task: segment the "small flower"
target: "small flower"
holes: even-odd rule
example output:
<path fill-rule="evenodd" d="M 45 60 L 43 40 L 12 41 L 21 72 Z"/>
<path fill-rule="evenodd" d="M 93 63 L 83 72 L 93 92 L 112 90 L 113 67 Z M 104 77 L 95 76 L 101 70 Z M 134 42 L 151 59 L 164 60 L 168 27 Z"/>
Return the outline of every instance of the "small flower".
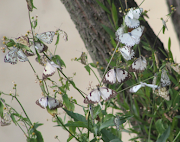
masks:
<path fill-rule="evenodd" d="M 100 63 L 97 61 L 96 64 L 97 65 Z"/>
<path fill-rule="evenodd" d="M 33 135 L 35 135 L 34 131 L 32 134 Z"/>

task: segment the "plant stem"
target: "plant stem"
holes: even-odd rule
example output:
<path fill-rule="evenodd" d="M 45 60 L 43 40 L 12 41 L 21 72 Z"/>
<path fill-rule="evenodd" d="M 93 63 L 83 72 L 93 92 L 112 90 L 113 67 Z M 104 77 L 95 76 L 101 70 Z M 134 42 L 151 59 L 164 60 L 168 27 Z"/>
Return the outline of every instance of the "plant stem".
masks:
<path fill-rule="evenodd" d="M 102 81 L 104 77 L 109 66 L 112 60 L 112 58 L 113 58 L 116 51 L 119 45 L 119 42 L 118 42 L 114 51 L 108 64 L 106 68 L 102 77 L 102 79 L 100 85 L 101 86 Z"/>
<path fill-rule="evenodd" d="M 22 105 L 16 96 L 16 94 L 14 97 L 19 104 L 23 111 L 30 123 L 32 126 L 32 123 L 27 114 L 26 113 L 26 112 L 23 107 Z"/>
<path fill-rule="evenodd" d="M 173 141 L 171 142 L 175 142 L 176 140 L 179 136 L 180 134 L 180 130 L 177 135 Z"/>
<path fill-rule="evenodd" d="M 100 85 L 100 83 L 101 83 L 99 79 L 92 68 L 90 66 L 90 68 L 94 74 L 97 79 Z"/>
<path fill-rule="evenodd" d="M 79 89 L 72 83 L 62 71 L 61 69 L 57 68 L 63 75 L 69 82 L 71 84 L 72 84 L 73 87 L 81 94 L 84 99 L 85 97 Z"/>
<path fill-rule="evenodd" d="M 64 129 L 66 129 L 66 131 L 68 131 L 71 135 L 72 136 L 78 141 L 80 142 L 80 141 L 76 136 L 71 133 L 61 121 L 58 117 L 59 116 L 55 115 L 57 120 L 60 122 Z"/>
<path fill-rule="evenodd" d="M 27 137 L 26 133 L 24 131 L 21 127 L 18 122 L 16 123 L 22 131 L 26 137 Z"/>

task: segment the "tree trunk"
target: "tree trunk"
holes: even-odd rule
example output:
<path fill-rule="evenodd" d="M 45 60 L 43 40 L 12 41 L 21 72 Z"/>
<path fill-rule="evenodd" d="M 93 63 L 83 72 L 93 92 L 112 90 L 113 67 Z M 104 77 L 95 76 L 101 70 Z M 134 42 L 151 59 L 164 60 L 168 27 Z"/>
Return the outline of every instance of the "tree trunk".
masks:
<path fill-rule="evenodd" d="M 118 29 L 113 28 L 112 24 L 110 22 L 109 18 L 109 14 L 102 9 L 95 0 L 61 0 L 64 5 L 69 13 L 76 26 L 77 30 L 78 30 L 80 35 L 83 40 L 88 51 L 94 63 L 98 61 L 100 66 L 104 68 L 106 68 L 106 67 L 108 63 L 105 59 L 110 59 L 114 47 L 111 43 L 110 35 L 106 32 L 102 26 L 103 25 L 104 25 L 110 28 L 114 33 Z M 163 55 L 161 51 L 161 50 L 165 52 L 166 54 L 163 44 L 155 34 L 149 25 L 146 21 L 141 21 L 141 25 L 145 26 L 145 32 L 143 37 L 141 40 L 149 43 L 151 47 L 152 48 L 158 52 L 158 58 L 161 59 L 165 59 L 164 53 Z M 147 57 L 151 56 L 152 53 L 142 48 L 142 44 L 141 43 L 139 44 L 142 55 L 143 55 Z M 122 0 L 116 1 L 118 0 L 114 1 L 117 10 L 117 12 L 120 6 L 122 10 L 121 4 L 124 8 L 125 6 L 124 0 Z M 137 7 L 136 1 L 132 0 L 128 0 L 127 4 L 129 8 L 130 7 Z M 123 19 L 122 13 L 118 13 L 118 25 L 121 26 Z M 102 3 L 109 9 L 111 9 L 111 7 L 108 2 L 107 0 L 98 0 Z M 133 126 L 141 125 L 143 125 L 138 122 L 133 121 L 131 122 Z M 141 130 L 141 135 L 145 137 L 147 135 L 145 131 L 146 130 Z M 99 72 L 102 78 L 103 71 L 99 69 Z M 138 57 L 140 53 L 136 53 L 136 57 Z M 129 84 L 125 84 L 126 87 Z"/>
<path fill-rule="evenodd" d="M 169 9 L 169 12 L 173 11 L 170 9 L 172 8 L 171 5 L 174 7 L 175 7 L 176 11 L 174 11 L 174 12 L 171 16 L 173 23 L 177 36 L 180 42 L 180 0 L 167 0 L 167 4 Z"/>

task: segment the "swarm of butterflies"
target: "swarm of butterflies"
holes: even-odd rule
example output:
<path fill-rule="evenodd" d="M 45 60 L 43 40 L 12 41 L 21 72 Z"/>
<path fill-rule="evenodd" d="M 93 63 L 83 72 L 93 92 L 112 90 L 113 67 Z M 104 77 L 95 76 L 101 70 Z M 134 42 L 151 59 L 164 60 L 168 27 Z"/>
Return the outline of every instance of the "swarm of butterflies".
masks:
<path fill-rule="evenodd" d="M 145 27 L 140 25 L 140 21 L 138 20 L 143 10 L 142 8 L 131 8 L 127 14 L 125 15 L 124 22 L 125 24 L 118 28 L 115 34 L 116 36 L 116 40 L 125 46 L 119 47 L 119 51 L 123 57 L 126 61 L 131 60 L 133 59 L 135 54 L 132 48 L 133 48 L 134 45 L 139 44 L 144 31 Z M 147 67 L 147 62 L 145 57 L 141 55 L 140 56 L 140 57 L 134 60 L 134 61 L 129 68 L 129 72 L 121 68 L 114 68 L 108 71 L 105 75 L 103 79 L 103 83 L 109 84 L 122 83 L 132 78 L 132 75 L 128 72 L 142 73 Z M 84 103 L 87 104 L 93 104 L 98 103 L 102 107 L 101 102 L 100 104 L 101 96 L 105 102 L 106 101 L 110 99 L 115 97 L 117 94 L 117 92 L 113 90 L 106 87 L 100 87 L 98 86 L 97 88 L 90 92 L 90 94 L 84 99 Z M 154 89 L 152 90 L 158 89 L 158 93 L 156 94 L 167 100 L 169 99 L 167 93 L 162 93 L 164 90 L 167 91 L 165 87 L 165 90 L 164 87 L 169 85 L 172 83 L 171 82 L 166 72 L 166 70 L 163 70 L 161 76 L 161 83 L 160 87 L 156 85 L 156 81 L 154 84 L 148 84 L 144 82 L 140 82 L 140 84 L 136 85 L 129 89 L 130 94 L 131 93 L 136 93 L 140 88 L 145 87 L 149 87 Z"/>
<path fill-rule="evenodd" d="M 5 55 L 4 60 L 5 63 L 9 63 L 14 65 L 17 64 L 18 60 L 21 62 L 25 62 L 28 61 L 28 56 L 33 56 L 37 54 L 41 53 L 48 50 L 48 46 L 44 44 L 51 44 L 55 35 L 55 33 L 54 31 L 50 31 L 39 34 L 36 34 L 35 38 L 35 42 L 29 40 L 31 39 L 27 36 L 23 36 L 16 38 L 16 43 L 14 40 L 6 38 L 5 36 L 4 41 L 6 45 L 9 50 L 9 52 Z M 59 60 L 52 61 L 56 55 L 54 57 L 50 52 L 48 56 L 48 54 L 39 56 L 36 57 L 35 60 L 44 67 L 42 78 L 43 80 L 46 79 L 54 74 L 57 68 L 61 69 L 61 66 Z M 57 100 L 56 99 L 49 96 L 45 97 L 43 97 L 37 100 L 36 103 L 38 105 L 42 107 L 43 108 L 47 108 L 51 110 L 55 110 L 60 107 L 62 107 L 62 103 L 61 103 Z M 60 29 L 59 28 L 56 32 L 58 32 L 58 34 L 63 35 L 64 40 L 67 41 L 68 39 L 67 33 L 63 31 Z M 9 48 L 12 47 L 12 49 Z"/>

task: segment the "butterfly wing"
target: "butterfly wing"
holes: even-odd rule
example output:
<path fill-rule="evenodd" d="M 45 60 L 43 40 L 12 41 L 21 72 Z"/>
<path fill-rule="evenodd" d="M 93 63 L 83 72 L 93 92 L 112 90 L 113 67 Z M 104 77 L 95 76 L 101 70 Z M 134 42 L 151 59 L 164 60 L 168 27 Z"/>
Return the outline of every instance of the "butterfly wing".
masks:
<path fill-rule="evenodd" d="M 59 102 L 59 101 L 54 98 L 48 96 L 47 98 L 48 102 L 48 106 L 50 110 L 59 108 L 63 106 L 63 104 Z"/>
<path fill-rule="evenodd" d="M 47 51 L 48 47 L 47 45 L 46 47 L 46 45 L 42 43 L 36 42 L 35 45 L 35 47 L 39 53 L 42 53 L 43 51 Z"/>
<path fill-rule="evenodd" d="M 36 104 L 40 106 L 41 108 L 45 109 L 47 106 L 48 102 L 47 97 L 43 97 L 39 99 L 36 101 Z"/>
<path fill-rule="evenodd" d="M 4 58 L 4 62 L 7 63 L 7 62 L 13 64 L 17 64 L 17 53 L 18 49 L 16 48 L 14 48 L 8 52 L 5 56 Z"/>
<path fill-rule="evenodd" d="M 132 38 L 130 34 L 132 33 L 125 33 L 121 35 L 120 35 L 118 39 L 118 41 L 124 44 L 129 47 L 131 47 L 135 45 L 136 43 L 136 41 Z"/>
<path fill-rule="evenodd" d="M 132 78 L 132 75 L 130 73 L 123 69 L 117 68 L 116 69 L 116 76 L 118 83 L 122 83 L 131 78 Z"/>
<path fill-rule="evenodd" d="M 87 104 L 94 104 L 100 102 L 100 91 L 98 89 L 94 89 L 96 90 L 91 91 L 89 95 L 84 99 L 84 103 Z"/>
<path fill-rule="evenodd" d="M 53 38 L 55 34 L 55 32 L 53 31 L 48 31 L 50 32 L 46 32 L 39 34 L 38 33 L 36 37 L 40 40 L 48 44 L 51 44 L 53 40 Z"/>
<path fill-rule="evenodd" d="M 141 56 L 139 58 L 135 60 L 129 68 L 129 72 L 134 72 L 138 73 L 142 72 L 146 69 L 147 65 L 147 63 L 145 57 Z"/>
<path fill-rule="evenodd" d="M 19 49 L 17 53 L 17 58 L 18 56 L 19 61 L 23 62 L 28 61 L 28 59 L 26 55 L 25 55 L 21 49 Z"/>
<path fill-rule="evenodd" d="M 144 87 L 144 84 L 141 83 L 141 84 L 134 86 L 131 88 L 129 90 L 130 93 L 135 93 L 142 87 Z"/>
<path fill-rule="evenodd" d="M 44 67 L 43 74 L 42 76 L 43 80 L 49 77 L 50 76 L 51 76 L 55 73 L 56 69 L 55 65 L 54 67 L 50 62 L 47 62 L 46 66 Z"/>
<path fill-rule="evenodd" d="M 131 31 L 131 35 L 133 36 L 130 36 L 134 39 L 135 43 L 135 44 L 139 44 L 140 40 L 140 36 L 141 37 L 144 30 L 144 26 L 141 26 Z"/>
<path fill-rule="evenodd" d="M 104 100 L 106 101 L 110 99 L 115 97 L 117 94 L 117 92 L 111 89 L 104 87 L 100 87 L 102 88 L 99 88 L 101 96 L 103 99 Z"/>
<path fill-rule="evenodd" d="M 124 59 L 128 61 L 129 60 L 130 60 L 134 57 L 135 53 L 134 53 L 133 49 L 129 48 L 131 47 L 124 46 L 120 48 L 119 49 L 119 50 L 121 53 Z"/>
<path fill-rule="evenodd" d="M 125 18 L 125 24 L 130 28 L 135 28 L 139 26 L 140 25 L 140 21 L 137 19 L 132 19 L 126 15 Z"/>
<path fill-rule="evenodd" d="M 104 77 L 103 82 L 104 83 L 112 84 L 116 83 L 116 76 L 115 71 L 116 70 L 112 69 L 108 71 Z"/>
<path fill-rule="evenodd" d="M 86 65 L 87 60 L 87 56 L 85 52 L 82 52 L 81 57 L 81 63 L 85 65 Z"/>
<path fill-rule="evenodd" d="M 133 15 L 133 19 L 139 19 L 140 16 L 143 11 L 143 9 L 141 8 L 137 8 L 139 9 L 136 9 L 132 11 Z"/>
<path fill-rule="evenodd" d="M 43 66 L 45 66 L 45 64 L 46 64 L 48 60 L 46 56 L 45 55 L 41 55 L 39 60 L 38 62 L 38 57 L 35 58 L 36 61 Z"/>
<path fill-rule="evenodd" d="M 115 33 L 115 34 L 117 38 L 118 41 L 120 35 L 124 34 L 124 26 L 122 25 L 123 26 L 119 27 Z"/>
<path fill-rule="evenodd" d="M 158 86 L 153 84 L 147 84 L 145 83 L 146 86 L 154 89 L 158 88 Z"/>
<path fill-rule="evenodd" d="M 163 69 L 161 75 L 161 83 L 162 87 L 168 86 L 172 83 L 171 82 L 169 78 L 165 69 Z"/>

